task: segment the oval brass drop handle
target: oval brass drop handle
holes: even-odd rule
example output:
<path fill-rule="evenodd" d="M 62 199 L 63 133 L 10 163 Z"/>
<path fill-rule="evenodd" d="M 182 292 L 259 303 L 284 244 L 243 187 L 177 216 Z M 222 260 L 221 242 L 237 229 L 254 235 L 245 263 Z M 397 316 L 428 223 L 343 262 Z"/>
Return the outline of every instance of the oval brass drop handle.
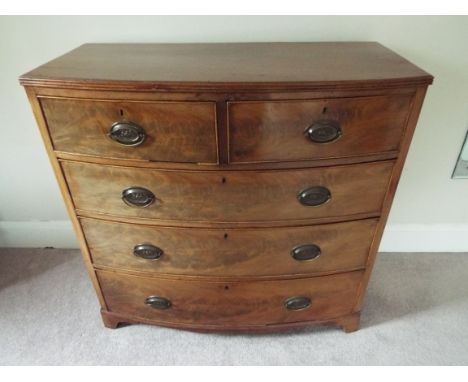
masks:
<path fill-rule="evenodd" d="M 321 186 L 314 186 L 306 189 L 300 192 L 297 196 L 298 200 L 302 205 L 309 206 L 319 206 L 324 204 L 331 199 L 331 193 L 329 189 L 325 187 Z"/>
<path fill-rule="evenodd" d="M 321 249 L 318 245 L 314 244 L 304 244 L 306 245 L 301 245 L 296 247 L 291 251 L 291 255 L 295 260 L 300 261 L 310 261 L 318 258 L 321 254 Z"/>
<path fill-rule="evenodd" d="M 136 146 L 140 145 L 145 141 L 146 137 L 146 133 L 142 127 L 132 122 L 126 122 L 123 121 L 119 122 L 115 122 L 111 127 L 108 134 L 111 139 L 116 142 L 122 145 L 127 146 Z"/>
<path fill-rule="evenodd" d="M 162 249 L 158 247 L 151 244 L 139 244 L 134 246 L 133 254 L 138 257 L 142 258 L 146 260 L 157 260 L 161 258 L 161 257 L 164 253 Z"/>
<path fill-rule="evenodd" d="M 312 142 L 321 144 L 326 143 L 330 143 L 336 141 L 342 135 L 342 131 L 340 125 L 338 121 L 330 120 L 320 120 L 315 122 L 305 130 L 305 134 L 308 139 Z"/>
<path fill-rule="evenodd" d="M 143 208 L 148 206 L 152 204 L 156 199 L 155 195 L 149 190 L 145 188 L 141 187 L 131 187 L 122 191 L 122 199 L 126 204 L 130 206 Z"/>
<path fill-rule="evenodd" d="M 311 305 L 311 299 L 307 297 L 301 296 L 297 296 L 299 297 L 293 297 L 289 298 L 285 301 L 284 305 L 286 309 L 296 311 L 306 309 Z"/>
<path fill-rule="evenodd" d="M 171 307 L 172 305 L 171 301 L 168 299 L 163 297 L 157 296 L 148 296 L 145 300 L 145 304 L 151 307 L 152 308 L 160 310 L 165 310 Z"/>

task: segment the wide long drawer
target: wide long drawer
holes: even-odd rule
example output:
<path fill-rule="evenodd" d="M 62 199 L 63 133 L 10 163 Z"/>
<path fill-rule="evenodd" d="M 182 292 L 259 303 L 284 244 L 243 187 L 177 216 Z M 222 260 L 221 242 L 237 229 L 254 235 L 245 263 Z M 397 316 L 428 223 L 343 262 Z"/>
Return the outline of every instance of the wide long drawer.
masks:
<path fill-rule="evenodd" d="M 79 218 L 95 266 L 139 271 L 157 274 L 165 274 L 199 276 L 234 277 L 280 276 L 289 275 L 310 275 L 348 271 L 364 268 L 376 225 L 378 219 L 370 219 L 340 223 L 297 227 L 234 229 L 214 229 L 163 227 L 119 223 L 87 218 Z"/>
<path fill-rule="evenodd" d="M 55 150 L 71 153 L 123 159 L 133 159 L 149 161 L 190 162 L 201 163 L 217 163 L 217 147 L 215 102 L 165 102 L 67 99 L 61 98 L 41 98 L 40 101 Z"/>
<path fill-rule="evenodd" d="M 63 161 L 62 166 L 75 206 L 80 211 L 87 211 L 125 217 L 134 217 L 156 219 L 194 221 L 229 222 L 282 221 L 331 217 L 339 217 L 363 213 L 379 214 L 394 163 L 390 161 L 331 167 L 287 170 L 243 171 L 175 171 L 122 167 Z"/>
<path fill-rule="evenodd" d="M 109 311 L 119 314 L 164 323 L 175 323 L 236 326 L 245 325 L 265 325 L 279 323 L 329 319 L 351 313 L 356 300 L 358 286 L 362 275 L 360 271 L 329 276 L 309 278 L 273 281 L 219 282 L 175 280 L 141 277 L 103 271 L 96 271 Z"/>
<path fill-rule="evenodd" d="M 266 162 L 312 160 L 324 158 L 346 157 L 393 151 L 397 151 L 405 128 L 413 96 L 412 94 L 397 94 L 382 96 L 330 99 L 278 101 L 243 101 L 229 102 L 228 107 L 229 135 L 229 158 L 231 163 Z"/>

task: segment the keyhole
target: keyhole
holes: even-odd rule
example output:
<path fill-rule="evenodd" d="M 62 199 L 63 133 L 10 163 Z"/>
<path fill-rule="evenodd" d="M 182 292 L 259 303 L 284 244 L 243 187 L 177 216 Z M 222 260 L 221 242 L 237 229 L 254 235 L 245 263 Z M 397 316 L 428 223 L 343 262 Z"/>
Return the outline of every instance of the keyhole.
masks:
<path fill-rule="evenodd" d="M 123 109 L 120 109 L 119 112 L 122 117 L 124 114 L 124 113 Z"/>
<path fill-rule="evenodd" d="M 224 239 L 227 239 L 228 238 L 228 234 L 226 232 L 224 235 Z"/>
<path fill-rule="evenodd" d="M 325 114 L 327 112 L 328 108 L 326 107 L 324 107 L 322 111 L 322 114 Z"/>
<path fill-rule="evenodd" d="M 226 183 L 226 178 L 224 177 L 223 176 L 222 181 L 223 184 Z"/>
<path fill-rule="evenodd" d="M 224 287 L 225 290 L 229 290 L 229 286 L 227 285 L 225 286 Z"/>

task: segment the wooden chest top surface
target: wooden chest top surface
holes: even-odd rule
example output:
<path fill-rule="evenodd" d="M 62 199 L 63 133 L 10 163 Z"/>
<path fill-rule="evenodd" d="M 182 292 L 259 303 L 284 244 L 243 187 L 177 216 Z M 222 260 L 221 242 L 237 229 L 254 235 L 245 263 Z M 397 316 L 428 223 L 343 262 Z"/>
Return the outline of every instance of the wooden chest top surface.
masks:
<path fill-rule="evenodd" d="M 143 90 L 188 88 L 208 90 L 243 89 L 267 90 L 292 88 L 313 89 L 384 86 L 394 86 L 428 84 L 432 82 L 433 76 L 376 42 L 314 42 L 310 43 L 234 43 L 212 44 L 86 44 L 23 75 L 20 80 L 25 85 L 112 89 L 138 89 Z"/>

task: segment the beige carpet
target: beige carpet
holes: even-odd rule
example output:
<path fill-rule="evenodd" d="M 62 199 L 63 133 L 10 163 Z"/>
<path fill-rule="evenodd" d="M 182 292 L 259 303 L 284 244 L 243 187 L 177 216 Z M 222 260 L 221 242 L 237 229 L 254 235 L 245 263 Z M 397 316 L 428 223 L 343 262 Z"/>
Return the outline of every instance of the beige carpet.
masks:
<path fill-rule="evenodd" d="M 202 334 L 141 325 L 128 326 L 115 330 L 105 329 L 101 323 L 98 304 L 77 250 L 33 249 L 0 249 L 0 365 L 433 365 L 468 365 L 468 254 L 431 254 L 415 253 L 381 254 L 372 277 L 362 317 L 362 329 L 350 335 L 334 328 L 313 328 L 287 334 L 252 335 Z"/>

